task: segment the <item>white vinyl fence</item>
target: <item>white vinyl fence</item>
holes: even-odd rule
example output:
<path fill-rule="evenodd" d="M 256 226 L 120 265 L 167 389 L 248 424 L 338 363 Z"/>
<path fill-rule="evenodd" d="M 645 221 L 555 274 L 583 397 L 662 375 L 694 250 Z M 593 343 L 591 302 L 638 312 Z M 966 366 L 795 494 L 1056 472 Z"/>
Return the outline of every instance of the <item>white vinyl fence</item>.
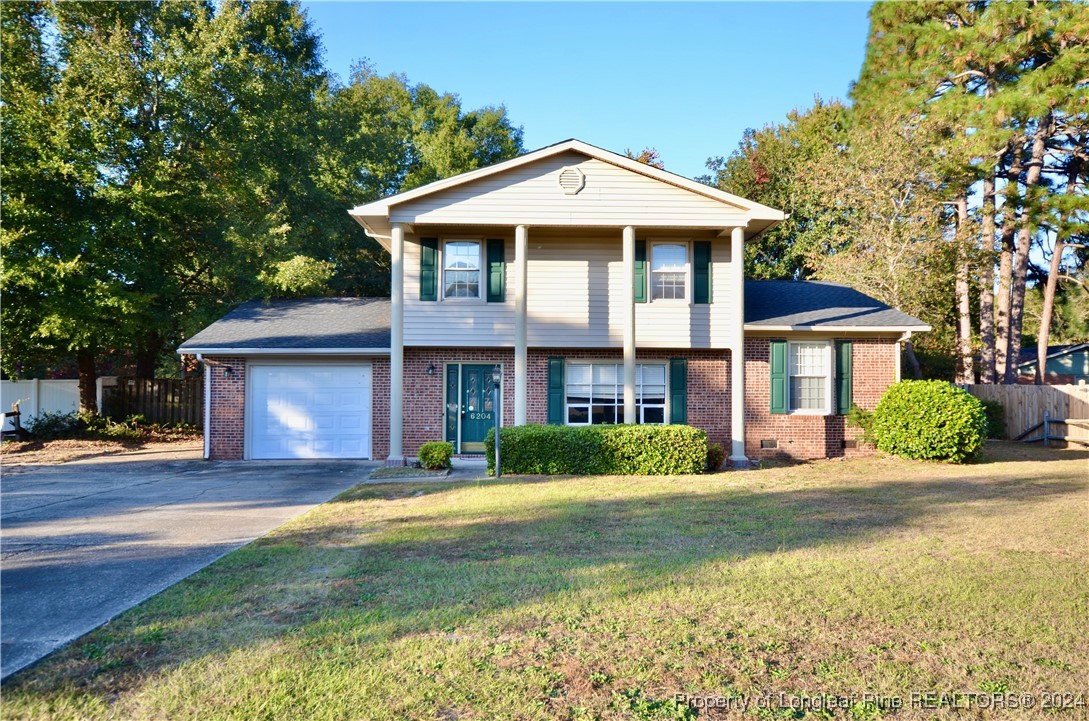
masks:
<path fill-rule="evenodd" d="M 14 403 L 20 403 L 21 423 L 25 426 L 34 417 L 43 412 L 64 413 L 79 411 L 79 380 L 36 380 L 11 381 L 7 380 L 0 381 L 0 407 L 4 413 L 10 411 Z M 116 377 L 103 377 L 98 379 L 97 390 L 98 405 L 102 405 L 102 389 L 104 385 L 116 385 Z M 3 430 L 11 430 L 12 426 L 10 419 L 4 419 Z"/>

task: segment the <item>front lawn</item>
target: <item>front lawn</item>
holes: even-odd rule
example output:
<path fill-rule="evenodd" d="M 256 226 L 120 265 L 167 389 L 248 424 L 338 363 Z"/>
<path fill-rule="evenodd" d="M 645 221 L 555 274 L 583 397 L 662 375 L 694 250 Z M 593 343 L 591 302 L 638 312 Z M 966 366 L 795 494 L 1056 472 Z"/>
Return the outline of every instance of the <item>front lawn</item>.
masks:
<path fill-rule="evenodd" d="M 978 710 L 946 711 L 910 708 L 910 692 L 1085 692 L 1089 671 L 1089 542 L 1087 454 L 993 443 L 983 464 L 952 466 L 874 458 L 692 477 L 520 479 L 465 484 L 407 483 L 358 487 L 193 576 L 12 680 L 3 689 L 3 718 L 292 719 L 691 718 L 696 712 L 672 702 L 678 692 L 750 701 L 748 716 L 800 717 L 756 702 L 764 691 L 810 700 L 822 693 L 850 699 L 853 709 L 828 711 L 835 718 L 879 718 L 882 710 L 861 703 L 860 693 L 902 698 L 908 707 L 886 718 L 977 717 Z M 1083 718 L 1084 707 L 1058 717 Z"/>

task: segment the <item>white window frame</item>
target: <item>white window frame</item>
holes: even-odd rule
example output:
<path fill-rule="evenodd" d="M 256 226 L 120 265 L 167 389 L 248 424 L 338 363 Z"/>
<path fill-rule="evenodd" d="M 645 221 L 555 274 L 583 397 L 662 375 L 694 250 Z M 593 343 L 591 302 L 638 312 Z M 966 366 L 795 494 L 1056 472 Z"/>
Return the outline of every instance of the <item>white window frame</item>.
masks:
<path fill-rule="evenodd" d="M 787 405 L 789 414 L 825 416 L 832 414 L 833 371 L 832 342 L 828 340 L 793 340 L 788 342 L 787 355 Z M 824 379 L 824 407 L 820 409 L 806 409 L 793 407 L 791 391 L 792 379 L 797 375 L 793 373 L 793 348 L 800 345 L 822 346 L 825 370 Z M 796 376 L 799 377 L 813 377 L 815 376 Z"/>
<path fill-rule="evenodd" d="M 690 240 L 668 239 L 650 239 L 649 244 L 649 255 L 647 267 L 647 290 L 648 302 L 668 304 L 690 304 L 692 296 L 692 249 Z M 654 277 L 656 272 L 654 268 L 654 251 L 656 247 L 667 245 L 684 247 L 685 253 L 684 273 L 685 277 L 685 289 L 683 298 L 654 298 Z"/>
<path fill-rule="evenodd" d="M 573 426 L 592 426 L 593 371 L 592 367 L 596 365 L 608 365 L 617 367 L 618 378 L 616 388 L 617 425 L 623 424 L 623 362 L 615 360 L 601 360 L 580 359 L 565 361 L 564 384 L 564 425 Z M 644 424 L 644 414 L 646 407 L 640 401 L 642 394 L 642 367 L 647 366 L 657 366 L 664 369 L 664 393 L 662 406 L 655 404 L 649 407 L 655 408 L 662 407 L 662 423 L 653 423 L 649 425 L 665 425 L 669 423 L 670 403 L 670 381 L 668 361 L 647 361 L 636 363 L 636 398 L 638 418 L 637 424 Z M 590 402 L 573 404 L 569 403 L 569 371 L 572 366 L 591 366 L 590 391 Z M 587 409 L 588 422 L 584 423 L 570 422 L 569 409 L 572 407 L 583 407 Z"/>
<path fill-rule="evenodd" d="M 484 286 L 486 282 L 485 274 L 484 249 L 484 241 L 480 238 L 451 237 L 443 239 L 439 261 L 440 272 L 439 279 L 441 299 L 445 301 L 462 302 L 472 302 L 481 300 L 484 296 Z M 447 256 L 446 248 L 449 243 L 476 243 L 478 247 L 478 294 L 474 297 L 446 296 L 447 283 L 445 278 L 447 270 L 446 264 Z M 457 269 L 448 269 L 455 271 Z"/>

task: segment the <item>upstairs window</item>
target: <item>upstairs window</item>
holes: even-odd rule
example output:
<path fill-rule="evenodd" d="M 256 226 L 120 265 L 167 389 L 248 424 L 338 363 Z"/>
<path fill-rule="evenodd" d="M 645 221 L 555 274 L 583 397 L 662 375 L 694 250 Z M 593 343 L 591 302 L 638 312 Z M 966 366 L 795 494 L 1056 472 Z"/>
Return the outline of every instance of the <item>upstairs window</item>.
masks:
<path fill-rule="evenodd" d="M 687 243 L 653 243 L 651 247 L 651 300 L 687 300 L 687 293 L 689 268 Z"/>
<path fill-rule="evenodd" d="M 789 342 L 789 410 L 800 413 L 825 414 L 830 413 L 831 383 L 831 361 L 830 344 L 825 341 L 820 342 Z"/>
<path fill-rule="evenodd" d="M 623 364 L 609 363 L 568 363 L 566 370 L 566 424 L 571 425 L 614 424 L 624 422 L 624 397 Z M 666 390 L 666 364 L 636 364 L 636 388 L 637 422 L 648 424 L 665 424 Z"/>
<path fill-rule="evenodd" d="M 445 242 L 443 256 L 443 285 L 445 298 L 480 298 L 480 288 L 481 246 L 480 241 L 459 240 Z"/>

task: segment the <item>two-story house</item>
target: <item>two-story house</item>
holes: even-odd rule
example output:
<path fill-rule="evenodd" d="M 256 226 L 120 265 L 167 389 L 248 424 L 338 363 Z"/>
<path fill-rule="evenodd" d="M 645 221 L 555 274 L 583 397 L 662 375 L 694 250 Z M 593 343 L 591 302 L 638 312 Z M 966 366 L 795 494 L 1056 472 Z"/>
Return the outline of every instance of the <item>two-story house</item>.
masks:
<path fill-rule="evenodd" d="M 783 218 L 782 212 L 572 139 L 525 155 L 354 208 L 350 215 L 391 254 L 392 297 L 248 302 L 186 342 L 178 352 L 199 354 L 206 367 L 206 455 L 211 458 L 374 458 L 400 464 L 428 440 L 449 440 L 462 455 L 482 453 L 484 437 L 498 413 L 502 424 L 688 423 L 726 447 L 734 464 L 775 453 L 807 458 L 840 455 L 853 446 L 855 430 L 846 427 L 844 415 L 853 403 L 872 408 L 886 387 L 899 378 L 900 340 L 928 326 L 845 286 L 820 282 L 745 281 L 743 247 Z M 493 376 L 500 377 L 500 408 L 492 407 Z"/>

